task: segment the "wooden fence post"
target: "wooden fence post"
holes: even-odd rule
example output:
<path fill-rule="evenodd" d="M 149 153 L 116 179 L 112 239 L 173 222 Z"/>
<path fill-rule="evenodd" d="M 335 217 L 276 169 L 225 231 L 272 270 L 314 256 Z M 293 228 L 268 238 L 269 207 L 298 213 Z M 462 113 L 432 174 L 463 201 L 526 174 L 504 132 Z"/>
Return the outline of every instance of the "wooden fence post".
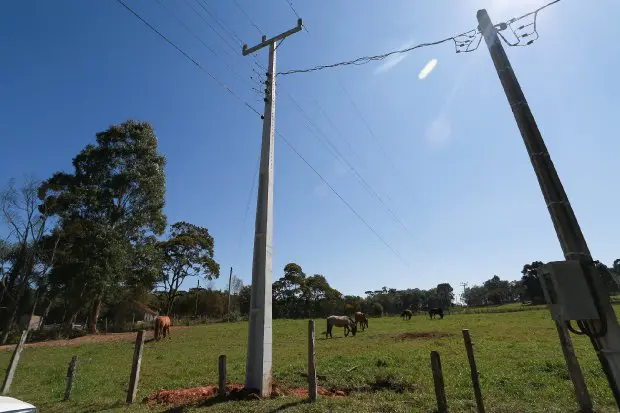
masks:
<path fill-rule="evenodd" d="M 19 341 L 14 351 L 8 368 L 5 377 L 2 388 L 1 394 L 5 395 L 9 392 L 14 376 L 20 357 L 22 351 L 28 334 L 28 329 L 23 331 Z"/>
<path fill-rule="evenodd" d="M 70 397 L 73 386 L 73 383 L 77 368 L 77 362 L 78 358 L 77 356 L 73 356 L 69 364 L 67 375 L 67 382 L 66 389 L 64 397 L 64 401 L 70 400 Z"/>
<path fill-rule="evenodd" d="M 315 325 L 314 320 L 309 320 L 308 327 L 308 375 L 307 373 L 308 380 L 308 385 L 309 397 L 311 401 L 316 401 L 317 397 L 317 387 L 316 366 L 315 343 Z"/>
<path fill-rule="evenodd" d="M 578 404 L 579 404 L 581 413 L 588 413 L 593 411 L 593 407 L 590 395 L 579 363 L 575 354 L 571 339 L 567 329 L 565 325 L 559 321 L 555 321 L 556 327 L 560 340 L 561 347 L 573 386 Z"/>
<path fill-rule="evenodd" d="M 462 332 L 465 346 L 470 367 L 471 377 L 478 413 L 485 413 L 479 380 L 479 376 L 474 355 L 473 346 L 471 340 L 470 334 L 468 329 L 463 329 Z"/>
<path fill-rule="evenodd" d="M 105 334 L 109 333 L 108 332 L 108 320 L 106 316 L 105 321 Z"/>
<path fill-rule="evenodd" d="M 219 377 L 218 386 L 219 396 L 225 397 L 227 393 L 226 383 L 227 377 L 226 355 L 220 355 L 218 361 L 218 371 Z"/>
<path fill-rule="evenodd" d="M 441 365 L 440 356 L 437 351 L 431 351 L 431 364 L 433 375 L 435 391 L 439 413 L 448 413 L 444 384 L 442 369 Z"/>
<path fill-rule="evenodd" d="M 144 343 L 145 343 L 144 330 L 140 330 L 137 334 L 135 345 L 134 354 L 131 373 L 129 387 L 126 402 L 129 403 L 133 403 L 136 397 L 140 373 L 141 363 L 143 353 Z"/>

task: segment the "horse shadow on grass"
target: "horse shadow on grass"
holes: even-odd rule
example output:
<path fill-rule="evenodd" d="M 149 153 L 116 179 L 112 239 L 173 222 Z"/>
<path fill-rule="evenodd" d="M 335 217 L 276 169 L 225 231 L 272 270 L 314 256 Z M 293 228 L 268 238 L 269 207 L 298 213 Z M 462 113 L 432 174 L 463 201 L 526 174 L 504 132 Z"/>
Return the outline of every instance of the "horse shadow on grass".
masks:
<path fill-rule="evenodd" d="M 338 336 L 336 337 L 321 337 L 315 339 L 318 341 L 325 340 L 329 340 L 342 339 L 346 337 Z"/>

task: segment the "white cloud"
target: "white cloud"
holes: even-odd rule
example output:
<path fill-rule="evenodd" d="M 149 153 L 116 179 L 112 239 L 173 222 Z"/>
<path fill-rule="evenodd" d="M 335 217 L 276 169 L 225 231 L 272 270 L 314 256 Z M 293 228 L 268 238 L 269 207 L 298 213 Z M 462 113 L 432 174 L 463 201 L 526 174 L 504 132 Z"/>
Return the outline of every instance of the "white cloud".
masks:
<path fill-rule="evenodd" d="M 426 137 L 428 141 L 432 144 L 442 144 L 448 141 L 452 133 L 451 125 L 450 121 L 444 114 L 440 114 L 429 124 L 426 130 Z"/>
<path fill-rule="evenodd" d="M 422 69 L 419 73 L 418 77 L 421 80 L 425 79 L 435 68 L 438 62 L 437 59 L 431 59 Z"/>

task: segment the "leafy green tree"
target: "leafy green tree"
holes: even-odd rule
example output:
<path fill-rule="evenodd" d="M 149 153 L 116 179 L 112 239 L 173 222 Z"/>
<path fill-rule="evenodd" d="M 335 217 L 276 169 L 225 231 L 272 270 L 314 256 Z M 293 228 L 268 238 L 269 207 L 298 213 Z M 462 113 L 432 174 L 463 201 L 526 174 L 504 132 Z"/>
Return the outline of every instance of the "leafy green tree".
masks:
<path fill-rule="evenodd" d="M 238 296 L 240 314 L 249 315 L 250 308 L 251 302 L 250 304 L 251 296 L 251 285 L 245 285 L 240 289 Z"/>
<path fill-rule="evenodd" d="M 451 306 L 454 300 L 454 296 L 453 289 L 449 283 L 442 283 L 437 285 L 436 290 L 437 298 L 439 302 L 441 307 L 446 308 Z"/>
<path fill-rule="evenodd" d="M 47 275 L 49 261 L 43 252 L 42 241 L 46 234 L 50 221 L 46 210 L 40 209 L 37 194 L 40 182 L 32 178 L 25 178 L 21 184 L 17 185 L 15 180 L 10 180 L 7 186 L 0 193 L 0 214 L 9 235 L 7 239 L 3 244 L 0 260 L 0 270 L 2 274 L 0 298 L 0 318 L 3 332 L 1 342 L 5 343 L 18 311 L 24 311 L 22 297 L 34 286 L 40 286 Z M 33 306 L 38 299 L 38 292 L 34 300 Z"/>
<path fill-rule="evenodd" d="M 96 145 L 87 145 L 73 160 L 73 173 L 58 172 L 40 186 L 39 197 L 43 202 L 41 208 L 59 219 L 63 231 L 74 225 L 81 232 L 67 235 L 64 239 L 80 239 L 83 244 L 67 243 L 61 247 L 64 251 L 64 279 L 75 278 L 69 283 L 83 285 L 83 297 L 91 297 L 90 332 L 96 332 L 96 326 L 105 292 L 120 286 L 128 277 L 127 269 L 132 267 L 131 261 L 132 245 L 139 242 L 148 232 L 160 236 L 166 227 L 166 218 L 163 212 L 165 190 L 164 157 L 158 153 L 157 139 L 151 126 L 144 122 L 128 121 L 119 125 L 115 125 L 96 135 Z M 81 269 L 74 268 L 77 262 L 81 263 Z M 65 272 L 71 267 L 75 270 L 70 273 Z"/>
<path fill-rule="evenodd" d="M 486 290 L 487 299 L 491 304 L 500 305 L 510 301 L 510 297 L 511 293 L 510 288 L 510 282 L 502 280 L 495 274 L 491 279 L 486 281 L 483 286 Z"/>
<path fill-rule="evenodd" d="M 169 238 L 159 244 L 159 248 L 162 255 L 161 260 L 161 269 L 159 282 L 163 287 L 166 293 L 166 314 L 170 314 L 181 285 L 187 277 L 202 276 L 208 281 L 219 277 L 220 266 L 214 259 L 214 239 L 209 233 L 207 228 L 198 226 L 184 222 L 178 222 L 171 226 Z"/>
<path fill-rule="evenodd" d="M 530 264 L 525 264 L 521 272 L 523 275 L 522 279 L 521 279 L 525 293 L 522 301 L 529 301 L 533 304 L 543 304 L 545 301 L 541 284 L 536 271 L 544 264 L 540 261 L 535 261 Z"/>

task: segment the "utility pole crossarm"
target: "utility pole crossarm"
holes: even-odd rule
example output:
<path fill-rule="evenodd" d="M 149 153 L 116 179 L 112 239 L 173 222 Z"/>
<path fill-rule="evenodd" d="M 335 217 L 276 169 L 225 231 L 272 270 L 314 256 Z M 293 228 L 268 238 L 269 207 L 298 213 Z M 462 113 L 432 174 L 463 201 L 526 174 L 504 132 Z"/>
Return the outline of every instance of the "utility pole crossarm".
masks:
<path fill-rule="evenodd" d="M 265 35 L 262 36 L 262 42 L 257 45 L 253 47 L 248 49 L 247 43 L 243 45 L 242 54 L 244 57 L 254 52 L 259 50 L 264 47 L 283 39 L 289 36 L 302 30 L 303 26 L 302 18 L 300 18 L 296 27 L 278 35 L 268 40 L 267 40 Z"/>

